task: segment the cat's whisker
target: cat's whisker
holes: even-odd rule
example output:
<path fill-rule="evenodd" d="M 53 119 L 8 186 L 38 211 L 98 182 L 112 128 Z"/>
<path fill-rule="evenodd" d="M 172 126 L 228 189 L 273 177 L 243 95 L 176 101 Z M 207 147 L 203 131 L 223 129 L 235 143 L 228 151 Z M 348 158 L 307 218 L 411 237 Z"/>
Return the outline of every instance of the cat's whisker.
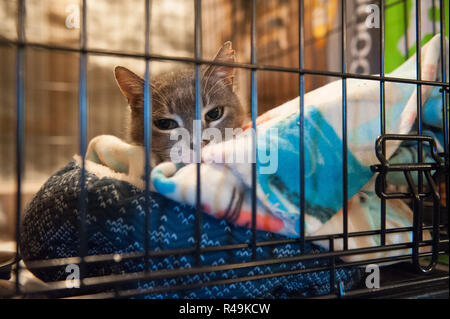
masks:
<path fill-rule="evenodd" d="M 209 89 L 205 94 L 205 96 L 210 96 L 211 94 L 210 95 L 211 91 L 215 88 L 218 87 L 219 84 L 223 82 L 224 82 L 225 79 L 221 79 L 217 81 L 209 88 Z"/>
<path fill-rule="evenodd" d="M 206 96 L 210 96 L 214 95 L 212 93 L 215 93 L 219 88 L 220 90 L 220 86 L 217 86 L 221 83 L 223 83 L 229 79 L 234 77 L 234 75 L 232 75 L 222 78 L 215 83 L 214 84 L 208 91 L 205 95 Z M 215 87 L 215 90 L 211 93 L 211 92 Z"/>
<path fill-rule="evenodd" d="M 167 107 L 169 104 L 169 103 L 164 94 L 162 94 L 162 92 L 155 86 L 153 87 L 152 88 L 156 94 L 156 95 L 162 99 L 164 103 L 161 104 L 165 104 Z"/>
<path fill-rule="evenodd" d="M 208 84 L 210 78 L 211 78 L 212 73 L 213 72 L 209 73 L 207 77 L 202 80 L 204 80 L 202 94 L 204 94 Z M 205 80 L 206 78 L 206 82 Z"/>
<path fill-rule="evenodd" d="M 157 98 L 153 97 L 152 98 L 152 102 L 154 102 L 155 104 L 155 102 L 160 104 L 162 106 L 167 107 L 166 102 L 167 101 L 163 101 Z"/>
<path fill-rule="evenodd" d="M 206 81 L 203 86 L 202 92 L 203 96 L 207 99 L 207 104 L 211 103 L 210 102 L 210 97 L 207 93 L 206 90 L 210 79 L 213 73 L 208 73 L 210 74 L 206 77 Z"/>

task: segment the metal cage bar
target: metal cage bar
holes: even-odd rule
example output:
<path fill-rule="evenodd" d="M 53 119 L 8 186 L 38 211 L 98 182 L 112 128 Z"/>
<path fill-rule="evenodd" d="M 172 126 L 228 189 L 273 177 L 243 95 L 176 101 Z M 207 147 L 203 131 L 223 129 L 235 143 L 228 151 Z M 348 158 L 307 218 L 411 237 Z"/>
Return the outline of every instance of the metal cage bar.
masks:
<path fill-rule="evenodd" d="M 272 72 L 301 73 L 305 75 L 313 75 L 333 77 L 344 77 L 348 79 L 375 80 L 380 81 L 411 84 L 418 84 L 448 88 L 450 87 L 450 83 L 444 83 L 440 81 L 433 81 L 423 80 L 419 81 L 415 79 L 401 78 L 387 76 L 381 77 L 378 75 L 369 75 L 347 72 L 346 73 L 325 70 L 303 69 L 292 67 L 287 67 L 263 64 L 239 63 L 216 61 L 186 57 L 163 55 L 150 53 L 149 55 L 135 53 L 114 51 L 110 50 L 94 49 L 88 48 L 83 51 L 90 55 L 130 58 L 139 58 L 143 59 L 147 58 L 151 60 L 158 61 L 185 62 L 184 63 L 220 66 L 224 66 L 242 69 L 268 71 Z M 0 45 L 11 45 L 20 46 L 50 50 L 79 53 L 80 50 L 72 47 L 32 42 L 24 42 L 5 39 L 0 39 Z"/>
<path fill-rule="evenodd" d="M 385 49 L 385 20 L 384 22 L 385 14 L 385 0 L 380 0 L 380 55 L 379 60 L 380 66 L 380 76 L 384 78 L 385 72 L 385 61 L 384 57 Z M 380 80 L 380 134 L 382 135 L 386 134 L 386 118 L 385 95 L 385 82 L 382 80 Z M 381 198 L 380 209 L 380 243 L 383 247 L 386 242 L 386 200 L 383 198 Z M 383 144 L 383 155 L 385 155 L 385 144 Z M 385 184 L 385 179 L 383 178 L 383 183 Z M 405 6 L 406 9 L 406 3 Z"/>
<path fill-rule="evenodd" d="M 149 261 L 150 239 L 149 233 L 150 227 L 150 215 L 151 211 L 150 202 L 151 199 L 150 194 L 150 176 L 151 166 L 150 157 L 152 145 L 152 96 L 150 68 L 150 61 L 146 57 L 145 62 L 144 91 L 144 137 L 145 159 L 145 186 L 144 195 L 145 219 L 144 223 L 145 227 L 144 245 L 145 255 L 144 265 L 145 271 L 149 272 Z M 151 6 L 151 0 L 145 0 L 145 53 L 147 56 L 150 52 L 150 28 Z"/>
<path fill-rule="evenodd" d="M 343 216 L 343 244 L 344 250 L 348 249 L 348 156 L 347 133 L 347 79 L 343 75 L 342 80 L 342 144 L 343 167 L 342 170 L 343 178 L 342 182 Z M 341 69 L 342 73 L 345 73 L 347 68 L 346 60 L 347 44 L 346 19 L 347 21 L 347 7 L 346 0 L 342 0 L 341 5 L 341 40 L 342 38 L 341 47 Z"/>
<path fill-rule="evenodd" d="M 25 105 L 24 82 L 24 65 L 25 47 L 22 45 L 18 45 L 16 52 L 16 225 L 15 223 L 16 233 L 15 237 L 16 241 L 16 254 L 15 258 L 16 264 L 15 274 L 16 278 L 15 284 L 16 294 L 20 293 L 20 249 L 20 224 L 22 205 L 22 185 L 24 162 L 24 136 L 25 132 L 24 127 Z M 25 0 L 20 0 L 18 3 L 18 18 L 17 35 L 19 41 L 25 42 L 25 19 L 26 5 Z"/>
<path fill-rule="evenodd" d="M 80 178 L 80 194 L 79 201 L 80 231 L 79 240 L 80 244 L 79 249 L 79 253 L 81 258 L 80 269 L 80 285 L 83 286 L 83 280 L 85 276 L 86 265 L 84 259 L 87 255 L 87 229 L 86 224 L 87 214 L 86 197 L 87 199 L 86 180 L 86 175 L 85 160 L 87 148 L 87 136 L 88 110 L 87 87 L 87 63 L 88 55 L 85 51 L 87 44 L 87 0 L 82 0 L 82 6 L 80 36 L 79 70 L 79 93 L 78 97 L 79 115 L 79 150 L 82 163 Z"/>
<path fill-rule="evenodd" d="M 256 188 L 257 182 L 257 163 L 258 159 L 257 150 L 257 128 L 256 119 L 258 115 L 258 104 L 257 81 L 257 77 L 256 70 L 251 70 L 251 104 L 252 134 L 252 148 L 251 169 L 252 177 L 251 181 L 252 185 L 251 198 L 251 208 L 252 212 L 251 223 L 252 238 L 251 236 L 252 260 L 256 259 L 256 222 L 257 214 L 256 216 L 257 204 L 257 192 Z M 252 0 L 251 13 L 251 63 L 256 65 L 256 25 L 257 13 L 256 0 Z"/>
<path fill-rule="evenodd" d="M 196 200 L 195 223 L 195 228 L 194 233 L 196 246 L 195 259 L 195 264 L 200 266 L 201 258 L 202 215 L 201 194 L 201 146 L 202 142 L 201 133 L 202 135 L 201 111 L 203 104 L 201 93 L 201 70 L 202 64 L 198 62 L 195 65 L 195 107 L 196 121 L 194 131 L 195 147 L 196 177 Z M 202 56 L 202 29 L 201 0 L 195 0 L 195 58 L 197 62 Z"/>
<path fill-rule="evenodd" d="M 305 160 L 304 148 L 305 146 L 304 125 L 304 74 L 300 72 L 299 75 L 299 133 L 300 140 L 299 151 L 299 168 L 300 177 L 299 175 L 300 191 L 300 207 L 299 211 L 300 215 L 299 223 L 300 243 L 301 252 L 304 252 L 305 248 L 305 231 L 306 227 L 305 216 Z M 303 54 L 304 46 L 304 0 L 299 0 L 298 5 L 299 33 L 299 69 L 303 69 L 304 65 L 304 58 Z"/>
<path fill-rule="evenodd" d="M 447 109 L 448 101 L 448 97 L 449 89 L 443 86 L 441 89 L 442 95 L 443 111 L 443 119 L 444 153 L 444 160 L 447 168 L 450 167 L 449 132 L 449 118 Z M 446 49 L 448 50 L 446 45 L 445 30 L 445 0 L 440 0 L 440 31 L 441 41 L 440 48 L 442 57 L 446 56 Z M 448 210 L 450 206 L 450 174 L 448 173 L 445 180 L 445 187 L 444 191 L 446 195 L 446 204 Z M 447 65 L 448 61 L 446 61 L 446 57 L 441 60 L 441 82 L 448 82 Z M 450 234 L 450 229 L 447 227 L 447 234 Z"/>
<path fill-rule="evenodd" d="M 293 257 L 287 257 L 280 259 L 274 259 L 216 266 L 207 266 L 185 269 L 163 270 L 155 271 L 150 273 L 140 272 L 125 274 L 89 278 L 85 279 L 85 287 L 94 288 L 108 288 L 134 282 L 141 280 L 149 280 L 161 278 L 169 278 L 187 275 L 199 274 L 231 269 L 238 269 L 257 266 L 264 266 L 276 264 L 284 262 L 292 262 L 318 258 L 322 259 L 327 258 L 331 260 L 338 257 L 338 252 L 327 252 L 322 254 L 300 255 Z M 215 280 L 208 282 L 198 284 L 184 285 L 180 285 L 169 287 L 160 287 L 148 289 L 140 289 L 127 297 L 154 293 L 158 293 L 167 291 L 188 290 L 197 288 L 203 286 L 207 286 L 261 279 L 287 275 L 300 274 L 322 271 L 329 271 L 331 266 L 321 266 L 309 268 L 252 276 L 234 278 L 223 280 Z M 335 270 L 345 268 L 356 266 L 362 266 L 374 263 L 380 264 L 393 262 L 391 257 L 384 257 L 363 261 L 353 262 L 342 264 L 334 264 Z M 31 295 L 49 291 L 62 291 L 66 290 L 65 281 L 51 282 L 45 288 L 26 291 L 27 295 Z M 412 244 L 398 244 L 383 250 L 395 250 L 408 248 L 412 247 Z M 396 261 L 410 261 L 412 254 L 396 256 Z M 432 255 L 431 253 L 420 253 L 420 257 L 428 257 Z M 373 248 L 365 251 L 368 252 L 379 252 L 379 249 Z M 448 275 L 439 279 L 443 280 L 448 280 Z M 82 295 L 83 298 L 87 296 Z"/>
<path fill-rule="evenodd" d="M 423 268 L 420 264 L 419 257 L 419 243 L 423 238 L 423 232 L 422 228 L 423 220 L 423 200 L 419 197 L 414 198 L 413 219 L 413 242 L 414 246 L 413 251 L 413 262 L 419 269 L 425 272 L 430 271 L 433 267 Z M 421 8 L 421 1 L 417 0 L 415 1 L 416 17 L 416 31 L 416 78 L 419 82 L 422 78 L 421 47 L 422 38 L 421 29 L 421 15 L 422 17 Z M 416 87 L 417 97 L 417 124 L 418 122 L 417 134 L 421 137 L 423 133 L 422 130 L 423 123 L 422 118 L 422 84 L 418 83 Z M 418 153 L 417 158 L 419 163 L 423 163 L 423 149 L 422 141 L 418 140 L 417 151 Z M 422 173 L 418 172 L 418 194 L 423 193 L 423 177 Z M 437 234 L 433 234 L 434 238 Z M 410 186 L 412 191 L 411 184 Z"/>

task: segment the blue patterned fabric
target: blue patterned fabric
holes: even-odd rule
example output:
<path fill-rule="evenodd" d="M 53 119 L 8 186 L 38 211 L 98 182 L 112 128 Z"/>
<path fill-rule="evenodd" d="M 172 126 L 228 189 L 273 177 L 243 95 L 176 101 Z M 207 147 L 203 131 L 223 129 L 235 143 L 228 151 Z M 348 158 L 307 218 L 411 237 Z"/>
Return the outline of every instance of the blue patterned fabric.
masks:
<path fill-rule="evenodd" d="M 24 261 L 77 256 L 79 252 L 79 182 L 81 169 L 74 161 L 48 179 L 27 207 L 21 230 L 22 239 L 21 252 Z M 126 182 L 108 178 L 99 178 L 87 171 L 86 175 L 87 187 L 87 235 L 88 255 L 134 252 L 144 251 L 145 217 L 143 191 Z M 286 298 L 296 296 L 308 297 L 329 293 L 329 271 L 282 276 L 218 285 L 203 286 L 199 288 L 144 295 L 148 298 Z M 194 247 L 195 209 L 191 207 L 169 200 L 156 193 L 151 193 L 151 207 L 149 237 L 152 251 Z M 233 269 L 147 281 L 139 281 L 123 288 L 132 289 L 166 287 L 203 283 L 242 277 L 272 274 L 283 271 L 291 271 L 328 265 L 329 259 L 316 259 L 307 261 L 275 264 L 266 264 L 262 266 Z M 251 239 L 251 230 L 228 223 L 203 213 L 202 247 L 244 243 L 249 243 Z M 110 262 L 87 266 L 87 277 L 144 271 L 144 263 L 142 259 L 130 259 L 119 262 Z M 240 249 L 201 254 L 201 265 L 220 265 L 251 261 L 251 248 Z M 169 256 L 149 259 L 151 271 L 166 269 L 189 268 L 194 267 L 194 256 Z M 284 245 L 257 247 L 258 259 L 279 258 L 297 255 L 301 252 L 297 244 L 282 244 Z M 356 268 L 345 268 L 336 270 L 336 282 L 343 282 L 346 290 L 350 289 L 360 282 L 361 271 Z M 67 274 L 64 267 L 44 270 L 34 270 L 35 275 L 45 281 L 66 280 Z M 270 232 L 257 231 L 257 241 L 263 241 L 287 238 Z M 318 253 L 323 250 L 317 246 L 306 243 L 305 253 Z"/>
<path fill-rule="evenodd" d="M 304 95 L 304 122 L 300 117 L 300 96 L 268 110 L 256 118 L 257 135 L 253 134 L 253 123 L 248 123 L 241 132 L 233 138 L 216 143 L 216 139 L 201 149 L 202 176 L 208 176 L 201 182 L 202 202 L 205 212 L 216 217 L 231 220 L 235 225 L 244 226 L 249 223 L 251 215 L 251 190 L 255 188 L 258 206 L 256 228 L 262 230 L 296 238 L 302 235 L 310 236 L 340 233 L 344 228 L 342 215 L 346 206 L 349 215 L 358 216 L 348 220 L 353 232 L 378 230 L 371 221 L 379 218 L 380 209 L 373 209 L 358 199 L 360 193 L 368 190 L 374 194 L 372 165 L 380 163 L 374 151 L 374 144 L 380 134 L 380 82 L 371 80 L 347 79 L 345 102 L 345 131 L 342 120 L 342 80 L 333 81 Z M 417 86 L 406 83 L 388 82 L 386 88 L 384 111 L 385 115 L 385 131 L 390 134 L 413 134 L 417 120 Z M 196 201 L 196 182 L 197 166 L 194 162 L 178 167 L 174 162 L 162 162 L 152 170 L 151 179 L 155 189 L 166 197 L 182 203 L 194 205 Z M 442 152 L 443 140 L 442 133 L 443 113 L 442 94 L 439 87 L 423 86 L 421 98 L 424 123 L 434 128 L 438 152 Z M 441 41 L 437 34 L 421 49 L 422 80 L 440 81 Z M 386 228 L 412 226 L 412 212 L 407 207 L 390 203 L 392 213 L 386 221 Z M 396 78 L 415 78 L 417 56 L 412 56 L 388 76 Z M 353 237 L 351 248 L 355 249 L 377 245 L 377 235 L 369 238 Z M 392 140 L 384 146 L 384 155 L 389 161 L 401 145 L 401 140 Z M 305 203 L 305 226 L 300 228 L 300 197 Z M 388 236 L 391 244 L 399 244 L 409 239 L 399 236 Z M 251 162 L 256 163 L 257 183 L 253 183 Z M 353 262 L 370 256 L 354 255 Z M 385 252 L 380 257 L 389 257 L 398 252 Z M 112 147 L 104 147 L 105 153 L 110 154 Z M 303 177 L 304 187 L 300 187 L 299 176 Z M 303 161 L 304 167 L 302 173 L 299 166 Z M 229 214 L 230 210 L 236 210 L 236 214 Z M 350 255 L 346 260 L 353 261 Z"/>

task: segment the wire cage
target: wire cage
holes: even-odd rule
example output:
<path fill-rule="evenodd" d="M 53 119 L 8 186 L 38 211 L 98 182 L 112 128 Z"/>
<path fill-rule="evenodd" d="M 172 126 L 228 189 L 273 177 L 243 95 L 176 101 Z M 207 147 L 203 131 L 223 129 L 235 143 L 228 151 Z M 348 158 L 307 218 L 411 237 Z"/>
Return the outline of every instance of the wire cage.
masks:
<path fill-rule="evenodd" d="M 376 47 L 379 51 L 375 75 L 364 74 L 350 69 L 348 61 L 348 30 L 358 22 L 352 17 L 348 17 L 348 1 L 338 1 L 339 19 L 337 27 L 327 31 L 326 37 L 339 34 L 337 71 L 319 70 L 304 67 L 309 63 L 305 54 L 309 39 L 305 39 L 305 4 L 303 0 L 296 1 L 298 44 L 294 49 L 287 44 L 286 51 L 294 50 L 298 51 L 298 61 L 288 60 L 287 65 L 277 66 L 271 63 L 273 56 L 257 56 L 258 7 L 262 2 L 257 0 L 247 1 L 243 4 L 250 35 L 248 44 L 250 58 L 247 63 L 211 61 L 204 57 L 202 45 L 207 32 L 203 27 L 202 12 L 206 2 L 194 0 L 193 57 L 153 53 L 151 39 L 152 0 L 143 0 L 144 16 L 142 35 L 144 40 L 144 53 L 135 53 L 124 50 L 94 49 L 88 45 L 87 27 L 90 1 L 82 0 L 80 9 L 79 44 L 70 45 L 50 44 L 29 41 L 25 35 L 27 0 L 17 0 L 17 35 L 16 39 L 0 38 L 1 45 L 15 49 L 15 136 L 11 136 L 8 142 L 16 148 L 9 155 L 16 165 L 12 175 L 15 181 L 15 233 L 16 251 L 13 260 L 1 265 L 0 272 L 5 279 L 12 272 L 11 288 L 5 293 L 5 297 L 68 297 L 123 298 L 149 296 L 169 292 L 187 291 L 204 287 L 225 285 L 322 272 L 326 274 L 327 293 L 312 297 L 325 298 L 423 296 L 448 296 L 448 266 L 439 265 L 440 256 L 448 255 L 449 162 L 449 130 L 448 93 L 449 87 L 446 60 L 442 59 L 440 70 L 442 81 L 422 81 L 421 51 L 422 35 L 421 16 L 423 1 L 415 1 L 416 79 L 386 77 L 385 34 L 390 31 L 385 27 L 386 8 L 398 6 L 406 10 L 411 1 L 374 1 L 379 8 L 379 29 Z M 257 127 L 257 115 L 282 101 L 274 99 L 259 105 L 259 94 L 271 95 L 258 90 L 258 75 L 270 77 L 274 73 L 289 74 L 297 83 L 295 95 L 299 96 L 300 131 L 299 160 L 300 173 L 298 180 L 301 190 L 305 189 L 304 94 L 312 85 L 305 80 L 309 77 L 316 79 L 335 78 L 342 80 L 342 169 L 343 181 L 335 181 L 335 187 L 342 190 L 342 206 L 343 231 L 332 235 L 304 236 L 306 206 L 304 191 L 298 197 L 300 232 L 299 238 L 268 238 L 262 241 L 257 232 L 257 164 L 251 162 L 251 219 L 246 242 L 224 245 L 206 246 L 202 244 L 204 219 L 201 202 L 201 163 L 196 164 L 196 202 L 193 219 L 190 223 L 194 239 L 192 247 L 169 250 L 154 250 L 150 235 L 142 238 L 142 250 L 97 255 L 88 249 L 88 217 L 85 160 L 89 140 L 88 129 L 89 125 L 88 58 L 98 56 L 140 59 L 145 65 L 144 121 L 145 175 L 143 195 L 144 215 L 141 221 L 144 233 L 149 233 L 153 205 L 150 181 L 152 138 L 151 134 L 152 94 L 151 89 L 152 63 L 168 61 L 190 64 L 195 72 L 195 104 L 196 120 L 201 120 L 201 70 L 204 65 L 226 66 L 249 72 L 249 95 L 252 126 Z M 27 109 L 25 78 L 26 52 L 34 49 L 75 54 L 78 64 L 78 95 L 77 150 L 82 160 L 80 179 L 78 250 L 75 255 L 56 259 L 36 260 L 23 264 L 20 248 L 23 243 L 21 235 L 21 221 L 24 208 L 23 187 L 26 143 L 25 120 Z M 371 231 L 349 232 L 348 199 L 347 79 L 371 80 L 379 82 L 380 112 L 380 137 L 372 142 L 379 164 L 370 167 L 377 175 L 375 190 L 381 201 L 380 229 Z M 394 135 L 386 131 L 385 84 L 391 82 L 408 84 L 417 87 L 417 135 Z M 423 134 L 421 93 L 424 86 L 440 88 L 442 95 L 444 152 L 437 153 L 434 138 Z M 77 265 L 80 271 L 77 289 L 68 288 L 65 281 L 46 282 L 45 287 L 23 288 L 20 283 L 22 271 L 27 270 L 64 269 L 69 265 Z M 382 284 L 378 289 L 367 288 L 363 280 L 350 289 L 346 288 L 338 271 L 345 269 L 359 269 L 374 264 L 384 265 Z M 411 207 L 414 216 L 412 228 L 386 228 L 386 203 L 393 199 L 401 199 Z M 200 280 L 204 274 L 254 267 L 263 267 L 311 260 L 310 265 L 293 270 L 281 267 L 269 273 Z M 417 163 L 390 163 L 385 153 L 385 144 L 394 140 L 416 142 Z M 445 33 L 448 1 L 432 1 L 433 34 L 441 34 L 441 57 L 446 57 Z M 142 261 L 142 267 L 128 273 L 109 273 L 87 276 L 87 269 L 93 265 L 104 264 L 108 265 L 134 260 Z M 162 260 L 171 256 L 192 258 L 192 268 L 151 269 L 151 259 Z M 410 249 L 409 254 L 342 263 L 340 257 L 399 250 Z M 379 236 L 379 246 L 349 249 L 348 239 L 370 235 Z M 259 256 L 261 249 L 281 246 L 295 247 L 294 254 L 281 258 Z M 387 174 L 400 171 L 404 176 L 407 187 L 396 191 L 386 187 Z M 392 245 L 386 244 L 386 235 L 412 231 L 412 242 Z M 305 247 L 316 241 L 328 241 L 329 250 L 305 253 Z M 221 264 L 203 264 L 204 256 L 214 253 L 224 253 L 226 257 Z M 162 280 L 192 275 L 190 284 L 180 284 L 175 280 L 169 286 Z M 238 263 L 230 256 L 243 249 L 247 250 L 249 258 Z M 422 157 L 423 149 L 431 148 L 433 162 L 424 162 Z M 411 53 L 409 38 L 404 36 L 406 57 Z M 154 281 L 155 285 L 135 287 L 132 283 Z M 342 240 L 343 250 L 334 249 L 335 240 Z M 423 237 L 423 231 L 430 231 L 433 237 L 427 241 Z M 298 286 L 298 293 L 289 297 L 302 297 L 302 289 Z M 421 252 L 420 247 L 431 247 L 429 252 Z M 200 130 L 197 130 L 196 140 L 201 141 Z M 417 186 L 412 178 L 416 173 L 418 178 Z M 197 152 L 200 153 L 201 143 L 197 143 Z M 289 7 L 293 1 L 285 1 Z M 316 86 L 323 84 L 320 79 Z"/>

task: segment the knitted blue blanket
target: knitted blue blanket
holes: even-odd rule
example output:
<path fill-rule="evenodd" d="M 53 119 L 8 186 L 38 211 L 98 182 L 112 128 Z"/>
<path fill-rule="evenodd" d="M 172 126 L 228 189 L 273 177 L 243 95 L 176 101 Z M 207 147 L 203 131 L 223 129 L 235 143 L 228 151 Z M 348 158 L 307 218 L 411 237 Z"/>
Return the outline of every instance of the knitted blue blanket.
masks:
<path fill-rule="evenodd" d="M 217 271 L 150 280 L 141 280 L 125 287 L 129 289 L 151 289 L 163 287 L 186 286 L 183 290 L 146 293 L 145 298 L 275 298 L 308 297 L 330 293 L 330 271 L 269 276 L 273 274 L 329 265 L 329 258 L 302 261 L 286 262 Z M 25 262 L 36 260 L 78 256 L 79 252 L 80 217 L 79 212 L 80 177 L 81 168 L 73 161 L 50 177 L 27 206 L 21 230 L 21 253 Z M 86 171 L 87 241 L 88 255 L 139 252 L 144 250 L 145 223 L 144 192 L 127 182 L 109 178 L 100 178 Z M 158 251 L 194 247 L 195 208 L 172 201 L 156 193 L 151 193 L 151 207 L 149 236 L 151 251 Z M 251 241 L 251 230 L 231 224 L 202 213 L 203 224 L 201 242 L 202 247 L 247 243 Z M 144 262 L 142 258 L 125 260 L 118 262 L 107 262 L 88 265 L 86 271 L 87 277 L 144 271 Z M 251 261 L 251 248 L 234 249 L 201 254 L 201 265 L 213 266 Z M 190 255 L 156 257 L 149 260 L 150 271 L 195 267 L 195 257 Z M 257 247 L 257 260 L 282 258 L 300 254 L 299 245 L 295 244 L 270 245 Z M 342 282 L 345 290 L 351 289 L 359 283 L 362 273 L 359 268 L 337 268 L 335 275 L 336 282 Z M 68 275 L 64 267 L 32 270 L 36 276 L 45 281 L 65 280 Z M 257 230 L 257 241 L 284 239 L 282 235 Z M 238 278 L 255 275 L 255 279 L 225 284 L 214 284 L 215 281 Z M 307 242 L 303 253 L 319 253 L 323 249 Z M 206 284 L 193 290 L 187 286 L 194 284 Z M 263 280 L 259 275 L 267 275 Z"/>

